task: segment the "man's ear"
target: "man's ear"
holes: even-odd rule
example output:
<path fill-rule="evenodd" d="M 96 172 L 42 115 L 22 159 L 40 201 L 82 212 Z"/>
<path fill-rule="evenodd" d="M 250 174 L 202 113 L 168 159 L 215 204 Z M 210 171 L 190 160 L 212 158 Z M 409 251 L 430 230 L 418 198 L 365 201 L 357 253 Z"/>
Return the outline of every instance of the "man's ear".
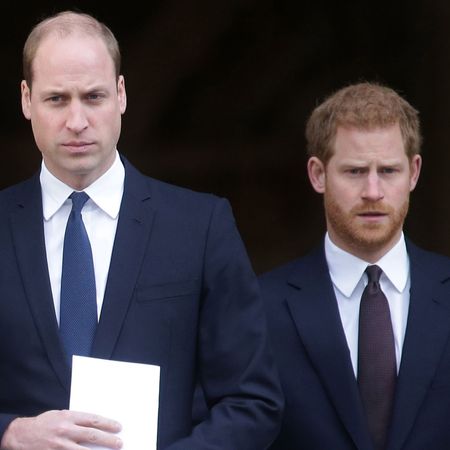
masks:
<path fill-rule="evenodd" d="M 414 155 L 410 163 L 410 191 L 414 190 L 417 184 L 419 177 L 421 169 L 422 163 L 422 159 L 420 155 Z"/>
<path fill-rule="evenodd" d="M 324 193 L 325 189 L 325 183 L 326 179 L 325 166 L 323 162 L 317 157 L 314 156 L 309 158 L 307 165 L 307 169 L 310 182 L 315 191 L 319 193 Z"/>
<path fill-rule="evenodd" d="M 22 80 L 21 85 L 21 98 L 22 110 L 24 115 L 26 119 L 30 120 L 31 118 L 31 92 L 25 80 Z"/>
<path fill-rule="evenodd" d="M 124 78 L 121 74 L 118 79 L 117 88 L 118 94 L 119 106 L 121 114 L 124 114 L 126 109 L 127 103 L 127 98 L 125 86 L 125 82 Z"/>

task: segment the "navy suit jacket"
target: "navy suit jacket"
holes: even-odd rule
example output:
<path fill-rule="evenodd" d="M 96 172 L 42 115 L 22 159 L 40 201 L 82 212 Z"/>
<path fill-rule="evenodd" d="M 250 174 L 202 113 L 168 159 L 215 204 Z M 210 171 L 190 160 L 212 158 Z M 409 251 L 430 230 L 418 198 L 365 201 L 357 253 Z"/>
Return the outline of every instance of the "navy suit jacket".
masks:
<path fill-rule="evenodd" d="M 286 400 L 285 415 L 280 435 L 272 448 L 279 450 L 373 450 L 369 434 L 328 268 L 323 245 L 308 255 L 262 275 L 260 281 L 269 323 L 269 330 Z M 411 277 L 410 304 L 406 331 L 396 389 L 392 422 L 386 450 L 450 450 L 450 259 L 422 250 L 407 241 Z"/>
<path fill-rule="evenodd" d="M 282 397 L 274 364 L 268 349 L 266 324 L 258 284 L 239 235 L 228 201 L 208 194 L 202 194 L 169 185 L 144 176 L 125 161 L 125 185 L 104 300 L 92 352 L 93 357 L 159 365 L 161 369 L 160 400 L 158 423 L 158 449 L 264 449 L 276 436 L 281 421 Z M 36 415 L 46 410 L 69 408 L 70 370 L 66 364 L 58 333 L 45 252 L 41 191 L 38 173 L 34 178 L 0 192 L 0 436 L 14 417 Z M 192 430 L 191 416 L 193 388 L 197 378 L 201 383 L 210 411 L 207 419 Z"/>

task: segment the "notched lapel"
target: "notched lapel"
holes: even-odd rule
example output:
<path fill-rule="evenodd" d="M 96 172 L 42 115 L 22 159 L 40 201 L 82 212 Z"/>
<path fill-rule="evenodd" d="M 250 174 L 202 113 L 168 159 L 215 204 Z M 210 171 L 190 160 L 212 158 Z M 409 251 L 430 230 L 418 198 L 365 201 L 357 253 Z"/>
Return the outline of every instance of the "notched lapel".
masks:
<path fill-rule="evenodd" d="M 26 295 L 37 329 L 52 365 L 62 385 L 69 391 L 70 377 L 70 371 L 61 345 L 50 285 L 46 255 L 43 222 L 41 190 L 38 175 L 24 185 L 24 190 L 17 203 L 17 210 L 10 215 L 11 230 L 19 268 L 22 278 Z"/>
<path fill-rule="evenodd" d="M 396 391 L 392 423 L 388 449 L 401 449 L 412 428 L 421 405 L 430 386 L 450 335 L 450 273 L 449 266 L 435 265 L 436 261 L 432 259 L 428 261 L 428 254 L 419 254 L 415 247 L 410 249 L 411 277 L 410 302 L 407 325 Z"/>
<path fill-rule="evenodd" d="M 299 335 L 318 373 L 336 408 L 338 414 L 355 443 L 356 447 L 360 449 L 366 449 L 371 448 L 367 427 L 353 370 L 345 334 L 342 327 L 336 300 L 324 254 L 322 248 L 303 260 L 303 265 L 294 277 L 289 280 L 290 285 L 297 287 L 287 299 L 289 307 Z"/>
<path fill-rule="evenodd" d="M 144 182 L 144 176 L 126 173 L 132 180 L 126 178 L 125 187 L 111 260 L 103 305 L 97 330 L 92 349 L 92 356 L 107 359 L 111 357 L 130 303 L 141 266 L 146 250 L 152 227 L 154 212 L 150 205 L 148 185 Z M 126 163 L 126 169 L 131 170 Z"/>

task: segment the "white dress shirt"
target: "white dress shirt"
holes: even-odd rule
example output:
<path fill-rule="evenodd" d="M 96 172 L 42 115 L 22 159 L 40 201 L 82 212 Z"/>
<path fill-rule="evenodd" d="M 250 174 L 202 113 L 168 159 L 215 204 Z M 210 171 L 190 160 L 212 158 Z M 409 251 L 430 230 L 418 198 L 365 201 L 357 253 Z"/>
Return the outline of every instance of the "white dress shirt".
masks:
<path fill-rule="evenodd" d="M 125 173 L 124 167 L 116 150 L 116 158 L 110 169 L 92 184 L 84 190 L 90 197 L 82 209 L 82 217 L 90 241 L 93 257 L 96 287 L 96 293 L 98 317 L 100 316 L 117 225 L 119 212 L 123 193 Z M 74 190 L 51 174 L 42 161 L 40 177 L 43 207 L 45 243 L 49 274 L 56 315 L 59 324 L 60 308 L 60 294 L 64 235 L 68 218 L 72 207 L 72 202 L 68 198 Z"/>
<path fill-rule="evenodd" d="M 325 254 L 338 305 L 340 316 L 350 352 L 354 372 L 357 377 L 358 353 L 358 339 L 359 309 L 361 297 L 368 280 L 365 270 L 367 266 L 371 264 L 341 249 L 334 244 L 327 233 L 325 237 Z M 397 372 L 400 365 L 403 344 L 406 328 L 410 297 L 410 281 L 409 260 L 403 233 L 395 246 L 376 263 L 383 271 L 380 281 L 381 287 L 388 300 L 394 336 L 397 367 Z"/>

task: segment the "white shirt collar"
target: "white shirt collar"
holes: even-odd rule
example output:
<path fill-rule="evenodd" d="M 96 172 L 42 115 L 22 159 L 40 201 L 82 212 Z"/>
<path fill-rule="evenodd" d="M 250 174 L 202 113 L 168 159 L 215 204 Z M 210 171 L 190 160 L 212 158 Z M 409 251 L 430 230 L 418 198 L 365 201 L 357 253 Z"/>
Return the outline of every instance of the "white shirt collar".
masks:
<path fill-rule="evenodd" d="M 117 218 L 120 208 L 122 198 L 125 174 L 125 169 L 116 150 L 116 157 L 111 167 L 99 178 L 84 190 L 95 204 L 113 219 Z M 43 210 L 44 220 L 49 220 L 61 207 L 74 190 L 54 176 L 48 169 L 42 160 L 40 179 L 42 192 Z"/>
<path fill-rule="evenodd" d="M 327 233 L 325 237 L 325 254 L 331 277 L 333 283 L 340 292 L 347 297 L 351 296 L 358 283 L 361 279 L 366 267 L 371 264 L 341 249 L 334 244 Z M 409 275 L 409 261 L 403 232 L 397 244 L 383 256 L 380 260 L 375 263 L 382 269 L 385 275 L 396 289 L 401 293 L 405 289 Z"/>

